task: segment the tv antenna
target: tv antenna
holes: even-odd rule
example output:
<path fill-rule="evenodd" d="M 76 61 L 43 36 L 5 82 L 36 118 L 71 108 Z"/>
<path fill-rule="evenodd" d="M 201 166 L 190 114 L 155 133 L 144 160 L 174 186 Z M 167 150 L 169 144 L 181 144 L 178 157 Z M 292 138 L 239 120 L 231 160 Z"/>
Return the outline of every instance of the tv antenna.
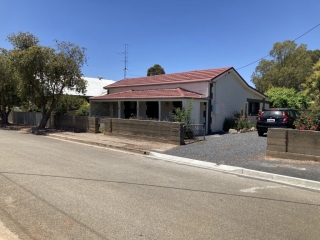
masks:
<path fill-rule="evenodd" d="M 126 44 L 123 44 L 125 48 L 124 52 L 119 53 L 122 54 L 124 54 L 124 62 L 123 60 L 124 64 L 124 70 L 123 68 L 124 72 L 124 79 L 126 79 L 126 78 L 128 67 L 127 68 L 128 62 L 128 48 L 129 44 L 125 43 Z"/>

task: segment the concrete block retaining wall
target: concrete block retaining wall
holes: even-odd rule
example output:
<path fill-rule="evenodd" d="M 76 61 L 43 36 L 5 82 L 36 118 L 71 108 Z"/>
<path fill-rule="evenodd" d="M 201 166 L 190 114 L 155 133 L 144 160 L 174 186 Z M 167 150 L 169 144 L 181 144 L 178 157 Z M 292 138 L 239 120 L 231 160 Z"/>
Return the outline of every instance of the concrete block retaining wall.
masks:
<path fill-rule="evenodd" d="M 132 137 L 149 140 L 162 142 L 171 143 L 179 145 L 184 144 L 183 127 L 183 123 L 170 122 L 156 121 L 145 120 L 127 119 L 122 119 L 110 118 L 105 120 L 105 134 L 111 134 L 122 135 L 128 137 Z"/>
<path fill-rule="evenodd" d="M 99 133 L 99 129 L 100 125 L 99 122 L 99 118 L 93 117 L 88 117 L 88 131 L 94 133 Z"/>
<path fill-rule="evenodd" d="M 291 159 L 304 160 L 311 160 L 320 161 L 320 132 L 314 131 L 302 131 L 291 129 L 268 129 L 267 148 L 267 156 L 283 158 Z"/>

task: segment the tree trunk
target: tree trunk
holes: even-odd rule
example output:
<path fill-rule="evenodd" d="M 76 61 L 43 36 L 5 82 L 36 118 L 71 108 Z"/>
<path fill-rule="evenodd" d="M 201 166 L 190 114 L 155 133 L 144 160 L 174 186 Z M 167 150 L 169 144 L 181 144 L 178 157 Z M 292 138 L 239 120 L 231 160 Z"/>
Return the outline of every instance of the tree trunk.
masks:
<path fill-rule="evenodd" d="M 5 97 L 2 93 L 1 100 L 1 105 L 2 103 L 1 108 L 1 126 L 9 124 L 8 120 L 8 116 L 10 112 L 11 111 L 9 107 L 8 108 L 8 114 L 6 110 L 7 108 L 5 98 Z"/>
<path fill-rule="evenodd" d="M 47 115 L 48 112 L 45 106 L 45 104 L 42 108 L 42 117 L 38 127 L 36 128 L 41 129 L 45 129 L 45 127 L 50 116 L 50 114 L 48 118 Z"/>
<path fill-rule="evenodd" d="M 50 115 L 48 117 L 47 114 L 43 116 L 42 117 L 42 118 L 38 127 L 38 129 L 45 129 L 48 119 L 49 121 Z"/>
<path fill-rule="evenodd" d="M 2 112 L 2 124 L 7 125 L 9 124 L 8 119 L 9 113 L 10 115 L 10 110 L 9 112 L 3 111 Z"/>
<path fill-rule="evenodd" d="M 52 111 L 55 109 L 58 102 L 60 98 L 60 96 L 54 101 L 53 102 L 50 108 L 48 109 L 47 110 L 45 106 L 43 106 L 42 114 L 42 118 L 38 127 L 36 128 L 41 129 L 45 129 L 47 122 L 51 116 Z"/>
<path fill-rule="evenodd" d="M 46 110 L 46 105 L 43 106 L 42 114 L 42 118 L 38 127 L 38 129 L 45 129 L 47 122 L 51 116 L 51 114 L 56 107 L 62 95 L 63 88 L 61 88 L 60 92 L 56 97 L 56 98 L 53 96 L 52 102 L 50 107 L 47 109 Z"/>

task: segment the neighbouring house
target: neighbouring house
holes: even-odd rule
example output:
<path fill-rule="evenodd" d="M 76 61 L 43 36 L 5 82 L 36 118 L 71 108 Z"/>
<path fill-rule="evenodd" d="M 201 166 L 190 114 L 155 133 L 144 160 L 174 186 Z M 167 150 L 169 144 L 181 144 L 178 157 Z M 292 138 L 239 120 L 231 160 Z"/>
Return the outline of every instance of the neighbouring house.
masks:
<path fill-rule="evenodd" d="M 90 97 L 100 96 L 103 95 L 107 93 L 107 90 L 103 87 L 105 87 L 111 84 L 115 83 L 115 81 L 111 80 L 104 79 L 103 77 L 94 78 L 88 77 L 83 77 L 83 79 L 87 81 L 87 86 L 85 94 L 81 94 L 71 89 L 66 89 L 64 90 L 64 94 L 79 96 L 86 98 L 88 101 Z"/>
<path fill-rule="evenodd" d="M 100 96 L 90 98 L 90 116 L 101 116 L 117 118 L 129 118 L 132 116 L 139 118 L 149 118 L 161 120 L 165 120 L 170 118 L 169 113 L 175 108 L 186 108 L 192 100 L 192 119 L 195 124 L 205 124 L 207 133 L 221 131 L 225 117 L 232 117 L 234 112 L 245 108 L 249 117 L 252 122 L 256 121 L 256 117 L 258 113 L 259 109 L 265 109 L 269 108 L 269 101 L 266 96 L 248 85 L 245 81 L 233 67 L 222 68 L 167 74 L 125 79 L 106 86 L 107 94 Z"/>

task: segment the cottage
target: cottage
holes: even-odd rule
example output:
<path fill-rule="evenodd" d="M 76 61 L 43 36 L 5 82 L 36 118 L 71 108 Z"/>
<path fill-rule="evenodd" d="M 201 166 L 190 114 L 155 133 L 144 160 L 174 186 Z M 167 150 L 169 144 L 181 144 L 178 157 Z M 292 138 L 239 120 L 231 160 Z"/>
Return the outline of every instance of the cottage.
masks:
<path fill-rule="evenodd" d="M 251 121 L 255 121 L 259 109 L 269 108 L 269 101 L 266 96 L 248 85 L 233 67 L 227 67 L 225 68 L 220 68 L 150 76 L 135 78 L 127 78 L 104 87 L 108 93 L 104 95 L 90 98 L 90 116 L 104 116 L 118 118 L 129 118 L 132 116 L 139 118 L 147 118 L 158 119 L 159 121 L 169 119 L 169 114 L 175 107 L 186 108 L 191 100 L 192 104 L 192 118 L 195 124 L 205 124 L 207 133 L 221 131 L 224 119 L 233 116 L 234 111 L 238 111 L 245 108 Z"/>
<path fill-rule="evenodd" d="M 77 92 L 73 89 L 66 89 L 64 90 L 64 94 L 79 96 L 83 97 L 88 100 L 90 97 L 99 96 L 103 95 L 107 93 L 104 87 L 105 87 L 115 82 L 116 81 L 104 79 L 103 77 L 94 78 L 88 77 L 83 77 L 83 78 L 87 83 L 86 91 L 85 94 L 81 94 Z"/>

